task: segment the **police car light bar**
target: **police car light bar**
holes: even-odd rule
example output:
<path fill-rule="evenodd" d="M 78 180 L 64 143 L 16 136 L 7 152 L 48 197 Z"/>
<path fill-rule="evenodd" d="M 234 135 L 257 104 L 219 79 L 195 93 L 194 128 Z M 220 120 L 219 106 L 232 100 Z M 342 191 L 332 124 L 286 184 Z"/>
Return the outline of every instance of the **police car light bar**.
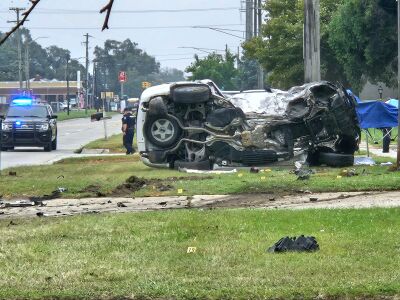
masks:
<path fill-rule="evenodd" d="M 22 99 L 14 99 L 12 102 L 13 105 L 32 105 L 33 100 L 31 99 L 24 98 Z"/>

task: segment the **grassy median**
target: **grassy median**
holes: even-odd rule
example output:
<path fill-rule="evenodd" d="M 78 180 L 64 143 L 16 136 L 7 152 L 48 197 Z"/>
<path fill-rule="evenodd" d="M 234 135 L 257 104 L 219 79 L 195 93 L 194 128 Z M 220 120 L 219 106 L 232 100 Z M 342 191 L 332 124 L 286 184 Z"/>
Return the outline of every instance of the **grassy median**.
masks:
<path fill-rule="evenodd" d="M 110 157 L 92 157 L 67 159 L 53 165 L 49 165 L 13 168 L 2 171 L 0 178 L 0 194 L 5 198 L 12 198 L 48 195 L 59 187 L 68 189 L 61 197 L 120 196 L 151 196 L 174 195 L 180 193 L 184 195 L 205 194 L 271 193 L 276 194 L 289 194 L 307 190 L 314 192 L 333 191 L 359 191 L 400 190 L 399 172 L 390 171 L 389 166 L 378 166 L 368 167 L 364 166 L 354 167 L 356 176 L 350 177 L 343 175 L 345 168 L 328 168 L 324 167 L 314 168 L 315 174 L 311 174 L 310 180 L 298 180 L 291 167 L 277 167 L 266 169 L 257 174 L 252 174 L 246 169 L 234 174 L 212 175 L 196 175 L 184 173 L 168 169 L 156 169 L 147 167 L 141 163 L 137 155 L 131 156 L 122 155 Z M 130 190 L 120 188 L 129 177 L 133 186 Z M 384 158 L 375 158 L 378 162 L 391 160 Z"/>
<path fill-rule="evenodd" d="M 400 208 L 387 209 L 279 211 L 251 210 L 188 210 L 136 213 L 91 215 L 62 218 L 14 220 L 0 221 L 0 275 L 0 299 L 48 298 L 55 299 L 119 299 L 125 296 L 137 299 L 338 299 L 351 299 L 356 296 L 360 299 L 386 299 L 379 296 L 400 295 L 400 237 Z M 293 236 L 302 234 L 314 235 L 320 244 L 320 251 L 313 253 L 298 253 L 276 254 L 267 253 L 266 249 L 283 236 Z M 188 254 L 187 247 L 197 247 L 196 252 Z"/>

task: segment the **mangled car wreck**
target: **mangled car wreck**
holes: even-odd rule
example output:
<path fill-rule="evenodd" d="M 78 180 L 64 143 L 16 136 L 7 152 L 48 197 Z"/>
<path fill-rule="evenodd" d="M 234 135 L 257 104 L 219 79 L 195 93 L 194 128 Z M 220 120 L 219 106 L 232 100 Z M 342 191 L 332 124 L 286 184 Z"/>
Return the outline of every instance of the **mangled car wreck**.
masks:
<path fill-rule="evenodd" d="M 344 90 L 328 82 L 311 83 L 285 91 L 276 90 L 243 92 L 227 98 L 212 81 L 205 80 L 197 82 L 182 82 L 160 85 L 145 90 L 141 97 L 137 118 L 137 135 L 138 149 L 144 163 L 150 166 L 159 167 L 198 169 L 211 169 L 221 167 L 238 167 L 266 165 L 285 160 L 289 160 L 299 153 L 307 155 L 307 160 L 311 165 L 323 164 L 334 166 L 353 165 L 354 153 L 358 148 L 360 133 L 353 100 Z"/>

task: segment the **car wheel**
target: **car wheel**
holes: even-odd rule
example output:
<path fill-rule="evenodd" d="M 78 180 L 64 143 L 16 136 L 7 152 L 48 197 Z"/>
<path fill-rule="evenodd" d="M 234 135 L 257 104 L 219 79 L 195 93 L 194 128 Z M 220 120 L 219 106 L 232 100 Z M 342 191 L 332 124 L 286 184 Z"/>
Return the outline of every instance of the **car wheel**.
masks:
<path fill-rule="evenodd" d="M 153 144 L 157 146 L 164 147 L 168 147 L 173 145 L 177 142 L 179 138 L 181 133 L 181 129 L 176 121 L 172 118 L 168 116 L 158 116 L 148 120 L 145 125 L 145 133 L 149 141 Z"/>
<path fill-rule="evenodd" d="M 331 153 L 325 152 L 320 152 L 319 155 L 319 163 L 324 164 L 328 166 L 335 167 L 345 167 L 354 165 L 354 155 L 350 154 Z"/>
<path fill-rule="evenodd" d="M 57 137 L 52 141 L 51 145 L 52 145 L 51 149 L 52 147 L 52 150 L 57 150 Z"/>
<path fill-rule="evenodd" d="M 44 151 L 47 152 L 51 152 L 52 148 L 52 142 L 48 143 L 45 147 L 44 145 Z"/>

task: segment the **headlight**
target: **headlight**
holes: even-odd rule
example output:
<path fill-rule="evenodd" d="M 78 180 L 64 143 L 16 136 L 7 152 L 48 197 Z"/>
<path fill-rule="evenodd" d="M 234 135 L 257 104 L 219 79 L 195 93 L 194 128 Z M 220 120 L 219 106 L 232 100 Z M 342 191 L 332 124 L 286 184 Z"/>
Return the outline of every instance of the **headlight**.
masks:
<path fill-rule="evenodd" d="M 4 131 L 8 131 L 12 130 L 12 124 L 2 123 L 2 130 Z"/>
<path fill-rule="evenodd" d="M 39 127 L 39 130 L 42 131 L 47 131 L 49 128 L 49 124 L 47 123 L 43 123 L 45 124 L 41 124 Z"/>

